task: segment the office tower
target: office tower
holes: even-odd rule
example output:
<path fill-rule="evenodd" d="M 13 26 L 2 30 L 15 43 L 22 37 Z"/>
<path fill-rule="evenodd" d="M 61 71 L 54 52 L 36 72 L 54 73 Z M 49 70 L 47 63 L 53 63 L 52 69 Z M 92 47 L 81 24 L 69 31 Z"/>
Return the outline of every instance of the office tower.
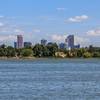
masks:
<path fill-rule="evenodd" d="M 47 45 L 50 46 L 54 44 L 53 42 L 48 42 Z"/>
<path fill-rule="evenodd" d="M 70 35 L 66 38 L 68 39 L 65 39 L 65 42 L 67 42 L 67 47 L 71 49 L 75 48 L 74 47 L 74 35 Z"/>
<path fill-rule="evenodd" d="M 17 42 L 14 42 L 14 48 L 17 48 Z"/>
<path fill-rule="evenodd" d="M 30 42 L 24 42 L 24 47 L 27 47 L 25 48 L 30 47 L 32 46 L 32 43 Z"/>
<path fill-rule="evenodd" d="M 80 48 L 80 44 L 74 46 L 75 49 L 79 49 Z"/>
<path fill-rule="evenodd" d="M 23 36 L 21 35 L 17 35 L 17 48 L 23 48 Z"/>
<path fill-rule="evenodd" d="M 66 49 L 66 44 L 64 43 L 60 43 L 59 46 L 60 49 Z"/>
<path fill-rule="evenodd" d="M 46 45 L 47 44 L 47 40 L 43 39 L 41 41 L 41 45 Z"/>

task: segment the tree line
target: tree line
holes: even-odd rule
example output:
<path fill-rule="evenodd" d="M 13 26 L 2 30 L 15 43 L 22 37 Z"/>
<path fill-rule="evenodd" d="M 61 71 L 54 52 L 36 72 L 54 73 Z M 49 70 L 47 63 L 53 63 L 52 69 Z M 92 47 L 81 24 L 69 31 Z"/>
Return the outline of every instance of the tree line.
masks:
<path fill-rule="evenodd" d="M 37 44 L 35 46 L 31 47 L 27 47 L 19 49 L 15 48 L 14 48 L 11 46 L 1 45 L 0 48 L 0 57 L 58 57 L 56 58 L 62 57 L 61 55 L 65 55 L 64 57 L 67 58 L 92 58 L 90 57 L 98 58 L 96 57 L 100 58 L 100 47 L 91 47 L 93 46 L 83 48 L 68 50 L 64 49 L 60 49 L 56 43 L 52 43 L 52 44 L 45 45 Z M 60 52 L 61 54 L 60 56 Z"/>

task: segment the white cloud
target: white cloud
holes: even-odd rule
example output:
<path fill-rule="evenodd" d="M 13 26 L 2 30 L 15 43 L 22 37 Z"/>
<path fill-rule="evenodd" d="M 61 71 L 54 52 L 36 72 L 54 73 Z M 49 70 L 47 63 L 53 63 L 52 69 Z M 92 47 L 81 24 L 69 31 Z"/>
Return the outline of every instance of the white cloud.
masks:
<path fill-rule="evenodd" d="M 66 37 L 67 37 L 67 35 L 63 35 L 53 34 L 51 37 L 52 40 L 56 42 L 64 42 Z"/>
<path fill-rule="evenodd" d="M 89 38 L 78 36 L 74 36 L 75 41 L 75 45 L 80 44 L 82 46 L 87 46 L 90 42 Z M 51 39 L 55 42 L 59 42 L 57 43 L 61 42 L 65 42 L 65 38 L 66 39 L 68 35 L 61 35 L 55 34 L 51 36 Z"/>
<path fill-rule="evenodd" d="M 2 42 L 7 41 L 5 42 L 10 41 L 17 39 L 16 38 L 16 36 L 14 35 L 0 35 L 0 42 Z"/>
<path fill-rule="evenodd" d="M 57 19 L 53 16 L 41 16 L 39 17 L 41 20 L 48 21 L 53 21 Z"/>
<path fill-rule="evenodd" d="M 55 8 L 59 11 L 65 11 L 67 9 L 63 7 L 58 7 L 60 8 Z"/>
<path fill-rule="evenodd" d="M 86 15 L 80 15 L 82 16 L 77 16 L 69 18 L 67 21 L 70 22 L 82 22 L 88 19 L 89 17 Z"/>
<path fill-rule="evenodd" d="M 96 28 L 98 29 L 93 29 L 88 31 L 87 34 L 87 35 L 94 36 L 100 36 L 100 28 Z"/>
<path fill-rule="evenodd" d="M 76 45 L 79 44 L 82 46 L 87 46 L 90 42 L 89 38 L 77 36 L 75 36 L 75 43 Z"/>
<path fill-rule="evenodd" d="M 41 32 L 40 29 L 33 29 L 33 32 L 36 33 L 40 33 Z"/>
<path fill-rule="evenodd" d="M 13 34 L 11 33 L 16 34 L 23 34 L 25 32 L 19 28 L 19 27 L 8 24 L 4 24 L 0 22 L 0 33 L 7 34 Z"/>
<path fill-rule="evenodd" d="M 14 32 L 19 34 L 23 34 L 25 32 L 19 29 L 15 29 Z"/>
<path fill-rule="evenodd" d="M 0 23 L 0 27 L 4 26 L 4 25 L 1 21 Z"/>
<path fill-rule="evenodd" d="M 4 16 L 0 15 L 0 18 L 4 18 Z"/>

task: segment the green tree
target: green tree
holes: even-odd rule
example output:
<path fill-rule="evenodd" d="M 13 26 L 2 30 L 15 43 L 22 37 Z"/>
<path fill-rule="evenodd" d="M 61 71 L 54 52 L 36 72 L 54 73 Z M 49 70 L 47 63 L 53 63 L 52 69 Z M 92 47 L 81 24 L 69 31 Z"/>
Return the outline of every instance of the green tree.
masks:
<path fill-rule="evenodd" d="M 7 45 L 3 44 L 0 46 L 0 48 L 4 48 L 3 49 L 7 47 L 5 46 Z"/>
<path fill-rule="evenodd" d="M 33 50 L 34 56 L 41 57 L 43 53 L 42 50 L 42 46 L 40 44 L 36 44 L 33 48 Z"/>
<path fill-rule="evenodd" d="M 87 52 L 87 49 L 85 48 L 79 48 L 81 49 L 77 49 L 76 53 L 77 51 L 77 57 L 83 57 L 85 52 Z"/>
<path fill-rule="evenodd" d="M 55 43 L 51 43 L 53 44 L 47 45 L 47 47 L 49 51 L 49 56 L 55 56 L 55 54 L 58 50 L 58 45 Z"/>
<path fill-rule="evenodd" d="M 8 57 L 15 57 L 15 55 L 16 53 L 14 48 L 10 46 L 9 45 L 6 49 L 7 54 L 5 55 Z"/>
<path fill-rule="evenodd" d="M 26 57 L 33 56 L 33 51 L 30 49 L 22 49 L 21 51 L 21 55 L 22 57 Z"/>
<path fill-rule="evenodd" d="M 88 58 L 92 57 L 92 54 L 88 52 L 85 52 L 83 55 L 84 58 Z"/>
<path fill-rule="evenodd" d="M 44 57 L 48 57 L 49 55 L 49 51 L 47 47 L 42 45 L 42 56 Z"/>
<path fill-rule="evenodd" d="M 93 57 L 100 57 L 100 52 L 94 52 L 93 55 Z"/>
<path fill-rule="evenodd" d="M 7 55 L 7 51 L 6 48 L 0 48 L 0 57 L 4 57 L 3 56 L 5 57 Z"/>

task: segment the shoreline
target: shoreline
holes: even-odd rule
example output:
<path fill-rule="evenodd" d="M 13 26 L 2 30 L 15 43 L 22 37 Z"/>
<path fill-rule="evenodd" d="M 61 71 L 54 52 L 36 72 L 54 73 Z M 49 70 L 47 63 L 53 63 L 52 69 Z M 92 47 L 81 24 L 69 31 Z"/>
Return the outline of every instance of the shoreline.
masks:
<path fill-rule="evenodd" d="M 55 57 L 0 57 L 0 60 L 38 60 L 47 59 L 45 60 L 50 59 L 57 59 L 55 60 L 60 59 L 100 59 L 99 57 L 96 57 L 86 58 L 80 57 L 82 58 L 75 57 L 77 58 L 66 58 L 68 57 L 64 58 L 58 57 L 59 58 Z"/>

